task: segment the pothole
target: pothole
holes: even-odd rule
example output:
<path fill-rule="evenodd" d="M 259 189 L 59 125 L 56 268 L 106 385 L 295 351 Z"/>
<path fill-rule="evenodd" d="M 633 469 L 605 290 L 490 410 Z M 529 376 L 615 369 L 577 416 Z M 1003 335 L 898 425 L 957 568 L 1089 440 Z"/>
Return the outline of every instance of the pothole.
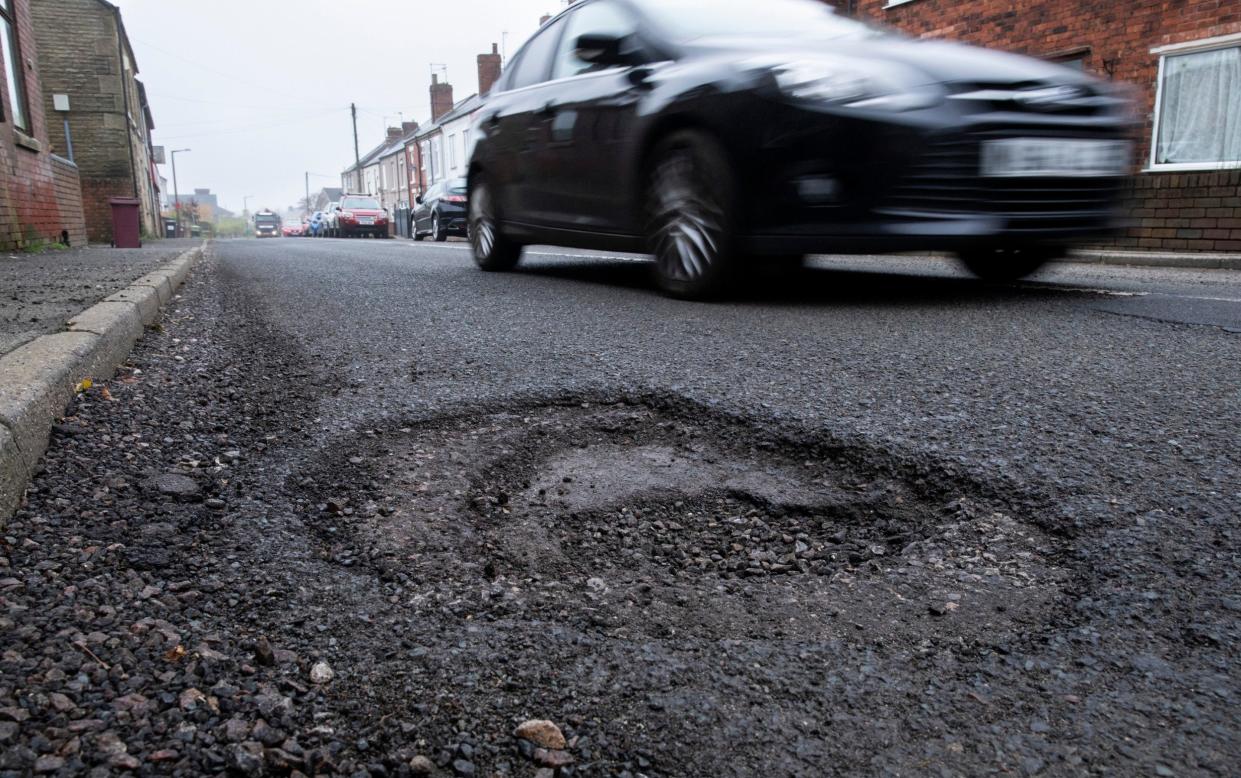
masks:
<path fill-rule="evenodd" d="M 430 613 L 448 608 L 475 620 L 541 619 L 619 636 L 824 639 L 855 629 L 872 629 L 887 638 L 917 640 L 948 628 L 959 637 L 990 635 L 1042 619 L 1069 575 L 1057 562 L 1059 543 L 1017 514 L 946 478 L 932 485 L 875 455 L 863 457 L 830 445 L 795 444 L 704 413 L 682 415 L 642 405 L 612 404 L 544 407 L 443 421 L 367 438 L 353 450 L 337 452 L 303 483 L 316 493 L 317 524 L 335 556 L 348 565 L 362 557 L 410 587 L 410 606 Z M 343 477 L 353 488 L 333 487 Z"/>

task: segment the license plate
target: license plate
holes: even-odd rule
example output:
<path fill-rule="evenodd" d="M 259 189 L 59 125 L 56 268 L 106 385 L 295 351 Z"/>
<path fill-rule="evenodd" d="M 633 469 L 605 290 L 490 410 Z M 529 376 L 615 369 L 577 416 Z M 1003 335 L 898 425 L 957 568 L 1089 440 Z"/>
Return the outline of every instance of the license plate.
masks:
<path fill-rule="evenodd" d="M 366 225 L 374 225 L 374 217 L 359 217 L 359 224 Z"/>
<path fill-rule="evenodd" d="M 1120 141 L 1064 139 L 1014 138 L 984 142 L 982 149 L 981 174 L 988 177 L 1096 177 L 1119 176 L 1125 174 L 1129 159 L 1128 143 Z"/>

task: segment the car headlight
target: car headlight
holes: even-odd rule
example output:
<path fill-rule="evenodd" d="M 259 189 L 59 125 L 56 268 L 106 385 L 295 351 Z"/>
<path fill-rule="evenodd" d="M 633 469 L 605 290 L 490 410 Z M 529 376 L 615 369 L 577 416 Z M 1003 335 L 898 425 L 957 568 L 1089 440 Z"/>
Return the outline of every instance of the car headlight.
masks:
<path fill-rule="evenodd" d="M 777 85 L 783 94 L 795 100 L 836 105 L 852 108 L 891 111 L 904 111 L 933 106 L 939 102 L 941 96 L 931 88 L 918 89 L 906 87 L 893 75 L 878 67 L 873 70 L 861 68 L 850 63 L 828 59 L 812 59 L 788 62 L 766 63 Z"/>

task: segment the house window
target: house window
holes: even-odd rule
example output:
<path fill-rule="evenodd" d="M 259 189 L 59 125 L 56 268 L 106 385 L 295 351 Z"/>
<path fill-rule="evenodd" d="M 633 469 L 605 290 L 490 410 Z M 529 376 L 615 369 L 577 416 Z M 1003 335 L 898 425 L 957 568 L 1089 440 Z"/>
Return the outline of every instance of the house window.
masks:
<path fill-rule="evenodd" d="M 455 171 L 457 167 L 457 138 L 456 134 L 449 136 L 448 142 L 450 161 L 450 169 Z"/>
<path fill-rule="evenodd" d="M 25 132 L 30 133 L 29 114 L 24 73 L 16 35 L 17 31 L 14 4 L 17 0 L 0 0 L 0 51 L 2 51 L 4 71 L 10 97 L 10 109 L 14 126 Z"/>
<path fill-rule="evenodd" d="M 1241 166 L 1241 35 L 1232 35 L 1210 40 L 1164 47 L 1152 51 L 1161 54 L 1157 90 L 1151 169 L 1165 170 L 1215 169 Z"/>

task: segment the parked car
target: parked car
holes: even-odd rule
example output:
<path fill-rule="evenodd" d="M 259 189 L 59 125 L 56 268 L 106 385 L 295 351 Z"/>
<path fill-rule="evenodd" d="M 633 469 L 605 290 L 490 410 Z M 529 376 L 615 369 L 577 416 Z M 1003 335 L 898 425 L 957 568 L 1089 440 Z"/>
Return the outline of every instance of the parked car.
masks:
<path fill-rule="evenodd" d="M 300 222 L 298 223 L 287 224 L 282 227 L 282 233 L 284 237 L 299 237 L 303 235 L 303 226 Z"/>
<path fill-rule="evenodd" d="M 955 251 L 969 270 L 988 279 L 1024 277 L 1077 241 L 1104 235 L 1114 227 L 1123 179 L 1130 165 L 1132 120 L 1127 96 L 1111 84 L 1054 63 L 942 41 L 912 40 L 837 15 L 818 0 L 721 3 L 716 0 L 582 0 L 546 23 L 512 60 L 479 113 L 469 172 L 469 231 L 477 264 L 485 270 L 507 270 L 519 261 L 522 245 L 536 243 L 653 252 L 657 283 L 670 294 L 694 298 L 717 293 L 750 261 L 798 262 L 808 252 Z"/>
<path fill-rule="evenodd" d="M 337 222 L 336 215 L 339 210 L 340 202 L 335 201 L 328 204 L 327 211 L 323 211 L 322 230 L 325 237 L 337 237 Z"/>
<path fill-rule="evenodd" d="M 410 217 L 411 223 L 410 234 L 418 241 L 429 235 L 438 242 L 446 241 L 450 235 L 465 236 L 467 231 L 467 181 L 463 177 L 437 183 L 429 187 L 425 194 L 416 198 L 416 206 Z"/>
<path fill-rule="evenodd" d="M 387 212 L 376 198 L 362 195 L 345 195 L 332 212 L 335 233 L 337 237 L 357 237 L 370 235 L 376 238 L 387 238 L 389 219 Z"/>

